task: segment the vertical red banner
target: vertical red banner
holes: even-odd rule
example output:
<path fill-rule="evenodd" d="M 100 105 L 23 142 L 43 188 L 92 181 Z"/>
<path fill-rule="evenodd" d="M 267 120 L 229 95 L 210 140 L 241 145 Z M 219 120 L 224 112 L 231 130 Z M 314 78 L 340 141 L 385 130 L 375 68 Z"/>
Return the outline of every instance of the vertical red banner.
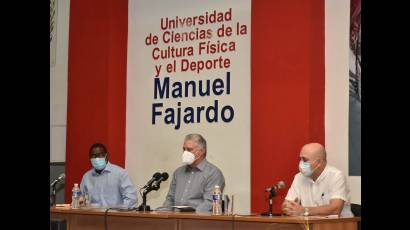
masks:
<path fill-rule="evenodd" d="M 101 142 L 107 145 L 110 155 L 110 161 L 121 166 L 125 165 L 125 126 L 127 43 L 128 17 L 128 0 L 111 1 L 107 0 L 71 0 L 70 8 L 69 52 L 68 75 L 67 142 L 66 155 L 66 171 L 65 202 L 71 202 L 71 189 L 74 183 L 81 183 L 82 175 L 91 167 L 88 157 L 88 148 L 95 142 Z"/>
<path fill-rule="evenodd" d="M 324 94 L 325 78 L 324 45 L 324 0 L 305 0 L 301 1 L 252 1 L 251 65 L 251 212 L 265 212 L 268 208 L 268 194 L 265 194 L 264 189 L 283 179 L 287 187 L 280 191 L 273 204 L 275 213 L 280 211 L 280 206 L 295 175 L 298 171 L 299 152 L 302 145 L 309 142 L 319 142 L 324 144 Z"/>

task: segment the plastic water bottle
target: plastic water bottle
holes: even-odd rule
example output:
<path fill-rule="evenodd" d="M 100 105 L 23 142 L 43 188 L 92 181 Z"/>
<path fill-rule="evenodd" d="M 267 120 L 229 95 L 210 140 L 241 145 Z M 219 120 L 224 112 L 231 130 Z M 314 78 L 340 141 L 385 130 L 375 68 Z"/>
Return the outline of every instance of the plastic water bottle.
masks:
<path fill-rule="evenodd" d="M 222 193 L 220 188 L 219 185 L 215 185 L 213 195 L 212 194 L 213 203 L 212 214 L 215 215 L 222 215 L 222 209 L 221 205 L 222 201 Z"/>
<path fill-rule="evenodd" d="M 75 183 L 73 188 L 72 191 L 72 199 L 71 208 L 79 208 L 79 203 L 81 192 L 79 187 L 77 183 Z"/>

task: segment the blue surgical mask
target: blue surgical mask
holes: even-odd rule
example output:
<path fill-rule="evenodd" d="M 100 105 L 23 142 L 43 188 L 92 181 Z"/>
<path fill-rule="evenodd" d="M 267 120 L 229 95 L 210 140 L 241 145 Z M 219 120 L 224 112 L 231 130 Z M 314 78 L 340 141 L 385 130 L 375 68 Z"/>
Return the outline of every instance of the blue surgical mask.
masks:
<path fill-rule="evenodd" d="M 307 177 L 310 177 L 312 175 L 313 171 L 311 167 L 311 163 L 306 161 L 306 162 L 302 160 L 300 160 L 299 165 L 299 169 L 302 174 Z"/>
<path fill-rule="evenodd" d="M 105 157 L 103 158 L 91 158 L 91 163 L 93 167 L 97 170 L 103 170 L 106 166 L 106 159 Z"/>

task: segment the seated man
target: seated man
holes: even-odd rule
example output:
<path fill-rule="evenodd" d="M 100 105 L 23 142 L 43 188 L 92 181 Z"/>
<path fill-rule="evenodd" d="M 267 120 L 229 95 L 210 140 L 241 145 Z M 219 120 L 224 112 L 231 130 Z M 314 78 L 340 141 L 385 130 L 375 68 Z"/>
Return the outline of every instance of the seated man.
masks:
<path fill-rule="evenodd" d="M 190 206 L 196 209 L 197 212 L 207 212 L 212 210 L 212 195 L 215 185 L 219 185 L 222 192 L 225 186 L 225 180 L 223 174 L 217 167 L 206 160 L 207 148 L 206 141 L 200 134 L 190 134 L 185 137 L 183 148 L 182 162 L 186 165 L 177 168 L 173 174 L 172 179 L 168 193 L 162 207 L 161 207 L 156 210 L 172 210 L 171 206 Z"/>
<path fill-rule="evenodd" d="M 326 157 L 326 152 L 323 146 L 317 143 L 307 144 L 301 149 L 299 167 L 300 173 L 296 175 L 285 199 L 282 205 L 283 212 L 288 215 L 338 215 L 348 217 L 353 217 L 350 206 L 350 192 L 343 174 L 341 171 L 327 164 Z"/>
<path fill-rule="evenodd" d="M 106 148 L 103 144 L 97 143 L 92 145 L 89 151 L 89 158 L 93 167 L 93 168 L 85 173 L 82 179 L 80 187 L 82 194 L 89 193 L 90 204 L 98 204 L 103 207 L 119 207 L 134 208 L 137 202 L 137 192 L 128 175 L 125 169 L 113 164 L 108 161 L 108 153 Z"/>

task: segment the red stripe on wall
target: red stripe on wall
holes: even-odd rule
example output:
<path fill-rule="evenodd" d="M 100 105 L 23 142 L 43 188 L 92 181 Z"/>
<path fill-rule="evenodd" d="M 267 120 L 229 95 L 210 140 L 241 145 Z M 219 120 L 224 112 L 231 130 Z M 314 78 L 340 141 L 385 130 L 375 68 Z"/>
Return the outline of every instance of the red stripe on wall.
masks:
<path fill-rule="evenodd" d="M 280 1 L 252 1 L 251 65 L 251 212 L 262 212 L 268 210 L 268 201 L 264 188 L 284 179 L 287 188 L 280 191 L 278 196 L 274 200 L 274 211 L 280 211 L 280 206 L 295 175 L 298 171 L 299 151 L 303 144 L 314 141 L 324 143 L 324 81 L 325 77 L 324 58 L 324 0 Z"/>
<path fill-rule="evenodd" d="M 80 183 L 84 173 L 91 168 L 88 156 L 89 146 L 96 142 L 105 143 L 108 149 L 110 162 L 123 166 L 125 165 L 125 136 L 126 92 L 127 37 L 128 21 L 128 0 L 122 0 L 113 1 L 107 0 L 70 0 L 70 9 L 69 50 L 68 75 L 68 97 L 66 157 L 66 171 L 65 202 L 71 202 L 71 189 L 74 183 Z"/>

